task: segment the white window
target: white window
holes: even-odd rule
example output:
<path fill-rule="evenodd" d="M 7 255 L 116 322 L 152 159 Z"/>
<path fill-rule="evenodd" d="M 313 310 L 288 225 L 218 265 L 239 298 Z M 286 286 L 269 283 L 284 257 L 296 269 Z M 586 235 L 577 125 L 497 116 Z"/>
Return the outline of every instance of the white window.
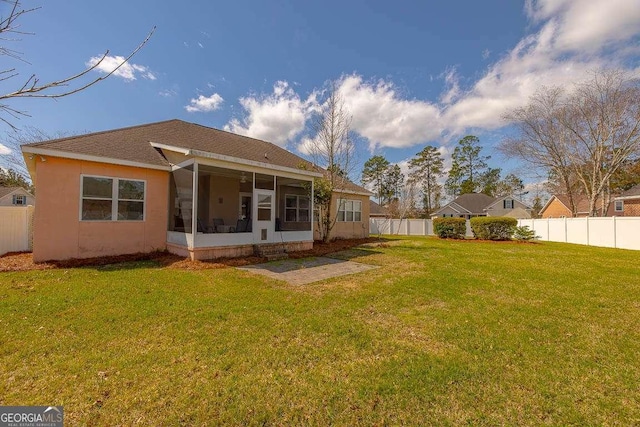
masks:
<path fill-rule="evenodd" d="M 362 202 L 357 200 L 339 199 L 339 205 L 338 216 L 337 220 L 343 222 L 359 222 L 363 219 L 361 218 L 362 206 Z"/>
<path fill-rule="evenodd" d="M 287 195 L 285 197 L 285 222 L 310 222 L 309 212 L 310 204 L 309 197 L 301 195 Z"/>
<path fill-rule="evenodd" d="M 26 196 L 22 195 L 13 195 L 13 204 L 16 205 L 26 205 Z"/>
<path fill-rule="evenodd" d="M 624 210 L 624 201 L 620 200 L 616 200 L 614 203 L 615 208 L 615 212 L 623 212 Z"/>
<path fill-rule="evenodd" d="M 505 199 L 503 202 L 503 208 L 506 209 L 513 209 L 514 207 L 514 200 L 512 199 Z"/>
<path fill-rule="evenodd" d="M 146 181 L 93 176 L 81 176 L 81 211 L 80 216 L 81 220 L 90 221 L 140 221 L 144 220 L 145 190 L 146 186 Z"/>

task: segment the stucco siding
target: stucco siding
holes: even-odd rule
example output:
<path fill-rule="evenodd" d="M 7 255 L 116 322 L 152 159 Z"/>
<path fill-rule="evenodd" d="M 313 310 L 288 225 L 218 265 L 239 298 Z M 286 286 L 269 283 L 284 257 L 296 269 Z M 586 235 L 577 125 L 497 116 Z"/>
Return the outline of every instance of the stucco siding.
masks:
<path fill-rule="evenodd" d="M 168 173 L 163 171 L 52 157 L 47 157 L 45 163 L 38 159 L 36 166 L 36 183 L 38 203 L 34 218 L 34 261 L 39 261 L 102 256 L 161 250 L 166 248 L 166 234 L 168 205 Z M 145 215 L 144 221 L 80 221 L 80 183 L 82 174 L 117 178 L 146 180 Z"/>
<path fill-rule="evenodd" d="M 334 219 L 337 215 L 338 199 L 341 198 L 349 200 L 357 200 L 362 202 L 362 210 L 361 221 L 336 221 L 331 231 L 330 235 L 331 239 L 365 238 L 369 237 L 369 214 L 370 210 L 369 203 L 369 196 L 347 194 L 339 195 L 333 194 L 331 214 Z M 320 239 L 320 235 L 318 231 L 318 226 L 316 221 L 314 221 L 314 239 Z"/>

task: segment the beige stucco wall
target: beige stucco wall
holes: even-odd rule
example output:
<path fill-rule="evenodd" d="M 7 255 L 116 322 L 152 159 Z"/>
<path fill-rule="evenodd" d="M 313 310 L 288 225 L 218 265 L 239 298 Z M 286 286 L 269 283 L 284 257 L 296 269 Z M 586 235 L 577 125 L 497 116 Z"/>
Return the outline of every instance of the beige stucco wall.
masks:
<path fill-rule="evenodd" d="M 362 213 L 360 222 L 342 222 L 336 221 L 334 226 L 331 231 L 330 236 L 331 239 L 365 238 L 369 237 L 369 212 L 370 208 L 369 203 L 369 196 L 347 194 L 341 195 L 333 194 L 331 213 L 333 219 L 337 214 L 337 198 L 343 198 L 349 200 L 358 200 L 362 202 Z M 314 221 L 314 239 L 320 239 L 317 222 Z"/>
<path fill-rule="evenodd" d="M 161 250 L 166 249 L 166 237 L 168 206 L 168 172 L 163 171 L 59 158 L 47 156 L 44 163 L 37 157 L 36 172 L 36 188 L 37 206 L 34 217 L 34 250 L 33 254 L 35 262 L 75 258 L 84 258 Z M 80 199 L 80 179 L 81 174 L 130 179 L 146 180 L 145 220 L 132 222 L 116 221 L 79 221 Z"/>

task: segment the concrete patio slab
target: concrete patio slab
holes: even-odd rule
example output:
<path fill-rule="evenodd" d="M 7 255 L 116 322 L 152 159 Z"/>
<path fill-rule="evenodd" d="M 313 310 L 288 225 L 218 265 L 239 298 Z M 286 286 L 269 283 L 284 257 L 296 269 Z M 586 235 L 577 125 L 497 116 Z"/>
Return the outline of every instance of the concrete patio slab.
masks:
<path fill-rule="evenodd" d="M 360 263 L 324 257 L 312 257 L 314 258 L 292 259 L 271 262 L 262 264 L 240 267 L 238 269 L 262 275 L 287 282 L 294 285 L 301 285 L 315 282 L 335 277 L 343 276 L 367 271 L 379 267 Z"/>

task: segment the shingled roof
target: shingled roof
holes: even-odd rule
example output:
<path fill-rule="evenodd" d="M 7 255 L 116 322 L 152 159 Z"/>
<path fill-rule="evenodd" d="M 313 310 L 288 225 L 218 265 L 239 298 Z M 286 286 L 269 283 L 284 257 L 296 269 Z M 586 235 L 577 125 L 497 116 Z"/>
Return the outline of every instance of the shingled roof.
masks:
<path fill-rule="evenodd" d="M 26 146 L 68 153 L 100 157 L 146 164 L 152 166 L 169 166 L 168 162 L 150 143 L 162 144 L 192 150 L 197 150 L 247 160 L 291 168 L 298 168 L 301 163 L 310 163 L 286 150 L 268 142 L 180 120 L 174 119 L 166 121 L 94 133 L 63 138 L 30 144 Z"/>
<path fill-rule="evenodd" d="M 152 144 L 169 146 L 187 150 L 194 150 L 237 159 L 254 162 L 279 168 L 299 169 L 303 163 L 309 172 L 315 169 L 310 162 L 280 147 L 268 142 L 176 119 L 165 121 L 63 138 L 23 145 L 23 152 L 74 158 L 78 156 L 83 156 L 99 161 L 103 160 L 108 163 L 136 164 L 143 166 L 169 170 L 170 163 Z M 345 191 L 369 193 L 366 189 L 350 182 L 346 186 Z"/>
<path fill-rule="evenodd" d="M 619 198 L 621 199 L 636 198 L 640 198 L 640 184 L 638 184 L 626 191 L 621 194 Z"/>

